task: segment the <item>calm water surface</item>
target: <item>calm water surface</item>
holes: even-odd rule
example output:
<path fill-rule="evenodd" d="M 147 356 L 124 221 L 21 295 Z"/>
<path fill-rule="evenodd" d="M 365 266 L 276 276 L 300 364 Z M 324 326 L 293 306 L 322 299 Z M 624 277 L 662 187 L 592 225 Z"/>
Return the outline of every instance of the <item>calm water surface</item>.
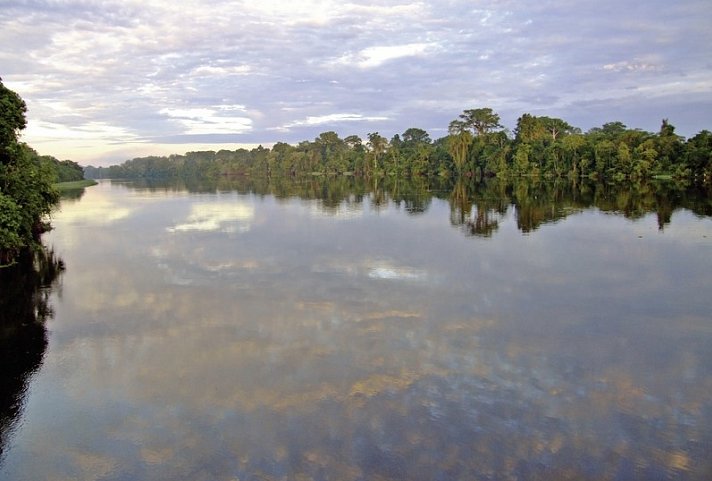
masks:
<path fill-rule="evenodd" d="M 490 198 L 491 209 L 458 205 L 458 192 L 408 202 L 370 192 L 331 198 L 225 192 L 190 193 L 179 189 L 149 189 L 105 180 L 78 199 L 65 199 L 45 240 L 67 267 L 51 289 L 45 287 L 46 333 L 29 342 L 37 352 L 18 368 L 0 431 L 0 480 L 380 480 L 567 480 L 710 480 L 712 470 L 712 219 L 680 207 L 661 214 L 640 212 L 634 220 L 593 207 L 543 206 L 542 221 L 526 227 L 526 207 Z"/>

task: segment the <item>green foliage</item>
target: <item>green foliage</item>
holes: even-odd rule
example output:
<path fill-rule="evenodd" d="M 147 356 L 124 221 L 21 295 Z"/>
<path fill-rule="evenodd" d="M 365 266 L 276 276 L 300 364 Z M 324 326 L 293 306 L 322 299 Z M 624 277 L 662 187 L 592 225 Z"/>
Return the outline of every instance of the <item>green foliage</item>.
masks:
<path fill-rule="evenodd" d="M 453 160 L 456 171 L 458 175 L 462 174 L 464 170 L 466 162 L 468 158 L 471 144 L 472 144 L 473 138 L 469 131 L 465 130 L 462 130 L 456 134 L 451 134 L 448 138 L 447 147 L 449 153 Z"/>
<path fill-rule="evenodd" d="M 52 185 L 58 175 L 52 160 L 39 157 L 36 152 L 24 144 L 17 141 L 17 132 L 25 126 L 25 104 L 16 93 L 8 89 L 0 81 L 0 150 L 0 264 L 6 264 L 13 261 L 22 249 L 33 246 L 38 240 L 41 233 L 48 228 L 43 219 L 50 213 L 52 206 L 58 202 L 59 195 Z"/>
<path fill-rule="evenodd" d="M 499 115 L 493 112 L 492 108 L 480 108 L 476 109 L 472 109 L 464 110 L 460 116 L 465 128 L 471 129 L 476 136 L 482 136 L 502 127 L 499 123 L 500 119 Z"/>
<path fill-rule="evenodd" d="M 712 133 L 706 130 L 703 130 L 695 136 L 688 140 L 685 150 L 685 163 L 693 173 L 703 179 L 708 181 L 712 179 Z"/>
<path fill-rule="evenodd" d="M 26 124 L 25 116 L 26 106 L 24 102 L 17 93 L 5 87 L 0 78 L 0 164 L 6 164 L 12 162 L 14 145 L 16 145 L 18 132 L 24 128 Z"/>
<path fill-rule="evenodd" d="M 43 168 L 45 170 L 51 175 L 54 183 L 79 181 L 84 180 L 84 175 L 83 168 L 77 163 L 70 160 L 61 161 L 52 156 L 40 156 L 35 152 L 33 150 L 31 155 L 37 157 Z"/>
<path fill-rule="evenodd" d="M 22 223 L 22 217 L 20 208 L 14 200 L 10 197 L 0 193 L 0 245 L 5 252 L 10 252 L 19 250 L 23 244 L 20 234 Z M 2 259 L 2 263 L 6 263 L 8 259 Z"/>

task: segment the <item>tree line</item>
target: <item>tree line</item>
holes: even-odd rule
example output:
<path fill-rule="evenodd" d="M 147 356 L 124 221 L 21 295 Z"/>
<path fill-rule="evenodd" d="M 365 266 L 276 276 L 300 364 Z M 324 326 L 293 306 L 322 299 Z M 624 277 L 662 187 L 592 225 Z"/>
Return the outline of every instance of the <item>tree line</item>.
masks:
<path fill-rule="evenodd" d="M 205 177 L 244 175 L 301 175 L 305 174 L 374 176 L 475 177 L 481 179 L 492 176 L 507 178 L 523 176 L 546 178 L 576 177 L 620 182 L 658 177 L 684 178 L 704 182 L 712 181 L 712 133 L 704 130 L 687 140 L 675 133 L 675 127 L 664 119 L 658 133 L 629 128 L 618 120 L 584 132 L 562 119 L 525 113 L 519 119 L 513 132 L 506 130 L 500 123 L 500 116 L 490 108 L 467 109 L 448 125 L 448 136 L 432 140 L 428 132 L 419 128 L 410 128 L 388 140 L 377 132 L 369 133 L 365 140 L 354 134 L 341 139 L 335 131 L 323 132 L 312 141 L 303 141 L 294 146 L 280 141 L 270 148 L 264 148 L 191 152 L 181 155 L 140 157 L 109 167 L 86 167 L 84 171 L 87 178 L 128 178 Z"/>
<path fill-rule="evenodd" d="M 51 156 L 41 156 L 26 144 L 19 141 L 18 134 L 26 125 L 26 104 L 18 94 L 4 86 L 0 78 L 0 266 L 13 262 L 23 250 L 37 244 L 40 234 L 50 227 L 45 221 L 52 208 L 59 201 L 59 195 L 54 183 L 83 179 L 83 169 L 78 163 L 70 161 L 60 161 Z"/>

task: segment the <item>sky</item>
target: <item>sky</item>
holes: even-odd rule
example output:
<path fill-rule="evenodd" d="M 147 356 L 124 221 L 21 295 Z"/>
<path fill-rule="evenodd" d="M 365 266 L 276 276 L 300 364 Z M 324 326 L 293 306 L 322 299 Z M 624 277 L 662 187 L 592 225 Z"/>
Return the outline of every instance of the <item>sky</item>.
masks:
<path fill-rule="evenodd" d="M 704 129 L 712 130 L 712 5 L 709 0 L 484 1 L 474 0 L 412 1 L 262 0 L 256 1 L 90 0 L 0 1 L 0 78 L 26 101 L 28 125 L 21 138 L 41 154 L 95 166 L 115 164 L 134 157 L 266 145 L 315 139 L 321 132 L 333 130 L 343 137 L 377 132 L 388 138 L 411 127 L 426 129 L 434 139 L 446 135 L 448 123 L 466 109 L 489 107 L 500 115 L 502 124 L 512 131 L 523 112 L 561 118 L 584 131 L 614 120 L 655 133 L 665 117 L 687 138 Z"/>

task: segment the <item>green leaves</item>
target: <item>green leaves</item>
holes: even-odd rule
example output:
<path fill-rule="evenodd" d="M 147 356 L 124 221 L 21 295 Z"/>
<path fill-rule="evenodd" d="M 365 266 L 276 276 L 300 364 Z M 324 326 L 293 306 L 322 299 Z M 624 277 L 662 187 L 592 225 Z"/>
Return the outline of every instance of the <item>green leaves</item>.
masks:
<path fill-rule="evenodd" d="M 44 217 L 50 213 L 52 206 L 58 202 L 58 194 L 52 185 L 57 175 L 53 168 L 51 161 L 41 159 L 34 150 L 17 141 L 17 134 L 25 125 L 25 103 L 16 93 L 8 89 L 0 82 L 0 261 L 5 264 L 13 260 L 20 250 L 32 246 L 45 228 Z"/>
<path fill-rule="evenodd" d="M 11 251 L 15 251 L 19 249 L 23 246 L 23 242 L 19 233 L 23 222 L 21 209 L 13 199 L 1 193 L 0 194 L 0 250 Z"/>
<path fill-rule="evenodd" d="M 25 128 L 26 122 L 25 118 L 26 106 L 24 102 L 17 93 L 5 87 L 0 78 L 0 163 L 6 163 L 11 160 L 10 151 L 6 148 L 17 142 L 17 133 L 21 130 Z"/>

